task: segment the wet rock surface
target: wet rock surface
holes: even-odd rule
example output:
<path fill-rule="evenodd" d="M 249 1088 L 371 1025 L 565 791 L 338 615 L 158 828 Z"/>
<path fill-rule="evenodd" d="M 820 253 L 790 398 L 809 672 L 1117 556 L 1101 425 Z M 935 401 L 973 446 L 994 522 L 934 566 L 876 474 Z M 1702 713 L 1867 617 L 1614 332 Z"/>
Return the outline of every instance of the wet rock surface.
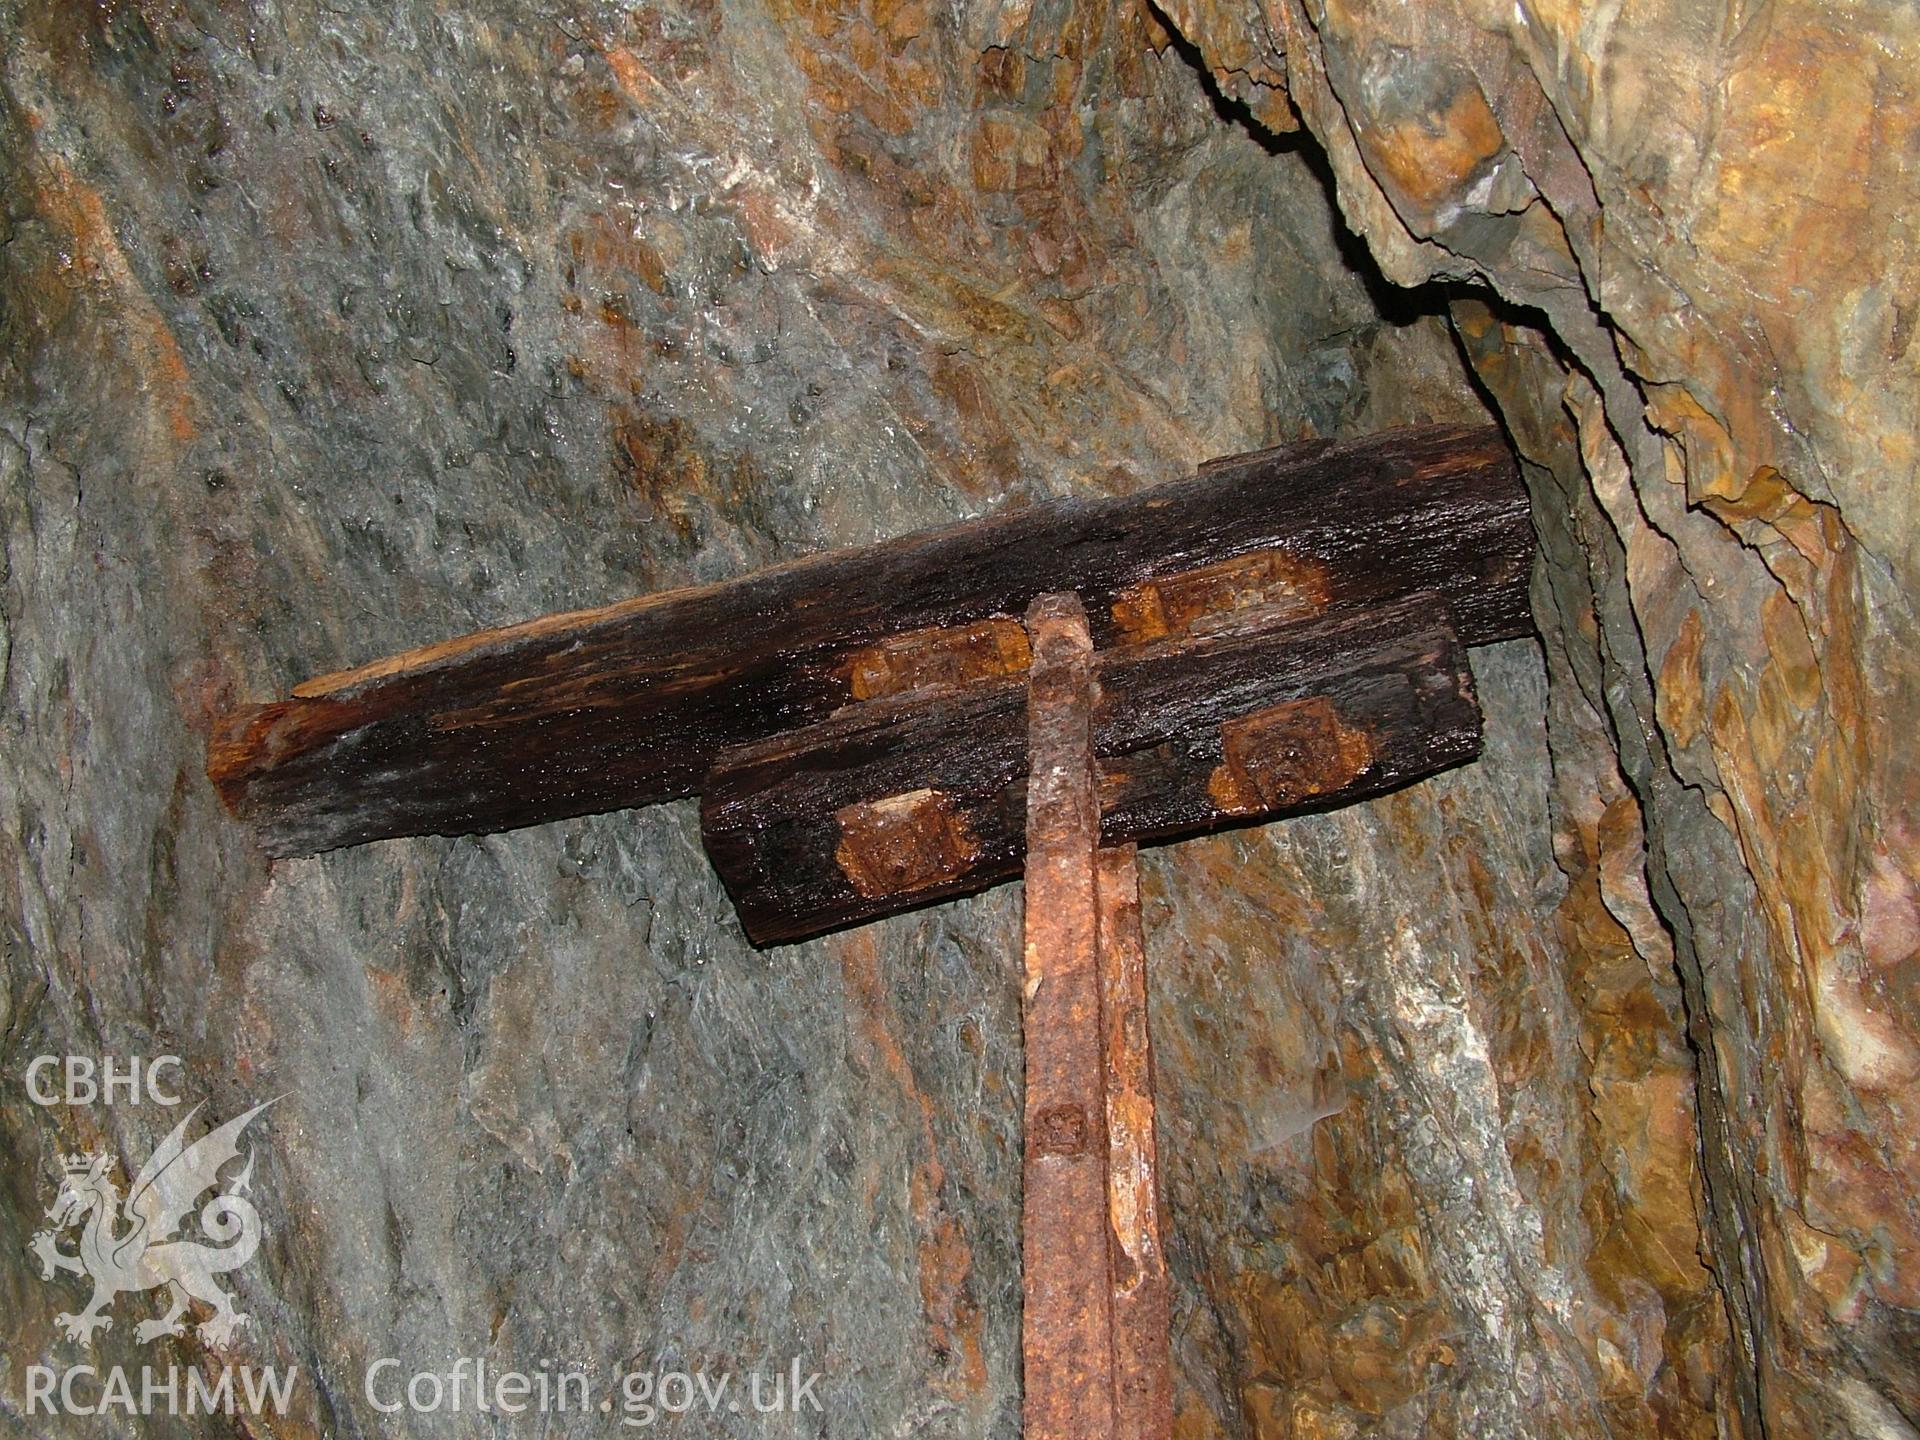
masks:
<path fill-rule="evenodd" d="M 1267 45 L 1233 66 L 1276 71 L 1334 168 L 1340 209 L 1395 281 L 1473 281 L 1452 310 L 1475 367 L 1537 474 L 1536 511 L 1546 554 L 1539 604 L 1550 678 L 1557 856 L 1568 877 L 1572 969 L 1622 944 L 1677 994 L 1697 1068 L 1704 1240 L 1733 1327 L 1721 1422 L 1768 1435 L 1907 1434 L 1920 1419 L 1916 1350 L 1915 1019 L 1914 771 L 1901 735 L 1912 704 L 1914 367 L 1908 353 L 1916 258 L 1901 196 L 1916 123 L 1908 77 L 1916 41 L 1913 15 L 1889 6 L 1838 19 L 1805 9 L 1718 13 L 1679 3 L 1622 13 L 1562 6 L 1450 4 L 1403 9 L 1283 0 L 1258 17 Z M 1681 1302 L 1650 1253 L 1600 1247 L 1586 1266 L 1604 1289 L 1637 1277 L 1658 1289 L 1672 1374 Z M 1195 7 L 1186 38 L 1205 55 L 1241 56 L 1253 19 L 1232 7 Z M 1595 1115 L 1621 1114 L 1599 1087 Z"/>
<path fill-rule="evenodd" d="M 1261 443 L 1499 412 L 1529 463 L 1543 548 L 1532 641 L 1475 654 L 1489 743 L 1480 764 L 1366 806 L 1154 851 L 1144 899 L 1176 1286 L 1177 1432 L 1191 1436 L 1766 1434 L 1891 1433 L 1914 1418 L 1913 883 L 1897 717 L 1910 710 L 1910 240 L 1897 227 L 1899 18 L 1850 29 L 1770 12 L 1735 30 L 1669 8 L 1605 27 L 1562 12 L 1225 5 L 740 3 L 620 7 L 115 5 L 0 8 L 0 725 L 0 906 L 6 967 L 0 1107 L 0 1428 L 24 1434 L 610 1434 L 613 1415 L 382 1414 L 365 1391 L 372 1363 L 582 1372 L 618 1408 L 625 1371 L 819 1372 L 819 1411 L 664 1418 L 691 1434 L 1012 1435 L 1018 1431 L 1018 886 L 801 946 L 756 953 L 742 939 L 684 804 L 478 838 L 395 841 L 270 867 L 220 811 L 201 770 L 209 716 L 317 672 L 478 627 L 696 581 L 1046 495 L 1128 491 Z M 24 1071 L 37 1055 L 182 1056 L 181 1092 L 222 1120 L 279 1094 L 254 1137 L 262 1251 L 227 1281 L 253 1322 L 228 1338 L 136 1339 L 158 1297 L 122 1295 L 91 1344 L 57 1336 L 86 1287 L 28 1256 L 65 1152 L 111 1151 L 124 1188 L 181 1111 L 33 1104 Z M 295 1401 L 279 1419 L 27 1415 L 26 1366 L 297 1365 Z"/>

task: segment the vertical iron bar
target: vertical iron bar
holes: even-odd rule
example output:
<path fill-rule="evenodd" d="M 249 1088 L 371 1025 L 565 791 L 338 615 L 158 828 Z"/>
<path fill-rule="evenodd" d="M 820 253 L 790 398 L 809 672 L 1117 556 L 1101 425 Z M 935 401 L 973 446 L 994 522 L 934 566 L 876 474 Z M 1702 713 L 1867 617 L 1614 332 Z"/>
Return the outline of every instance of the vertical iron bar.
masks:
<path fill-rule="evenodd" d="M 1114 1433 L 1113 1349 L 1107 1180 L 1108 1153 L 1095 865 L 1100 819 L 1090 727 L 1097 689 L 1084 608 L 1073 593 L 1036 598 L 1025 617 L 1031 644 L 1023 1014 L 1025 1057 L 1023 1240 L 1023 1433 L 1026 1440 L 1110 1440 Z"/>
<path fill-rule="evenodd" d="M 1167 1440 L 1171 1433 L 1170 1293 L 1161 1232 L 1155 1116 L 1136 847 L 1129 842 L 1097 852 L 1098 945 L 1105 1055 L 1105 1100 L 1108 1136 L 1108 1206 L 1112 1232 L 1111 1279 L 1116 1440 Z"/>

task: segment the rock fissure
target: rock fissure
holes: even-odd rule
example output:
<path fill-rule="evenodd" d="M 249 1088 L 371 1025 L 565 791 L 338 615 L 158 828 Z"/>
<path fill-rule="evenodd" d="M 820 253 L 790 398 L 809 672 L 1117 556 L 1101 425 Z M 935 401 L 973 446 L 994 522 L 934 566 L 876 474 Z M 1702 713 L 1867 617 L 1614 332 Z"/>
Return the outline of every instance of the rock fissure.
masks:
<path fill-rule="evenodd" d="M 484 840 L 409 839 L 267 868 L 200 779 L 208 717 L 296 678 L 461 632 L 895 535 L 1028 498 L 1132 492 L 1217 453 L 1496 413 L 1524 460 L 1542 552 L 1532 641 L 1475 655 L 1487 746 L 1479 764 L 1350 811 L 1183 843 L 1143 862 L 1183 1435 L 1869 1436 L 1920 1428 L 1920 990 L 1920 772 L 1904 739 L 1917 707 L 1912 334 L 1920 263 L 1904 210 L 1920 21 L 1895 7 L 1718 14 L 1687 0 L 1603 13 L 1537 3 L 1178 0 L 1155 6 L 858 0 L 591 5 L 562 24 L 520 0 L 476 0 L 455 15 L 344 2 L 313 13 L 138 1 L 78 9 L 0 0 L 0 718 L 0 916 L 6 917 L 0 1261 L 8 1351 L 28 1363 L 301 1362 L 290 1429 L 374 1428 L 361 1379 L 375 1357 L 582 1358 L 617 1405 L 623 1368 L 817 1369 L 835 1433 L 887 1433 L 914 1416 L 969 1436 L 1015 1434 L 1019 1393 L 1017 905 L 992 893 L 765 958 L 736 929 L 685 808 L 573 820 Z M 85 1293 L 26 1254 L 61 1154 L 110 1147 L 128 1182 L 177 1114 L 29 1101 L 22 1072 L 38 1054 L 129 1057 L 165 1046 L 221 1120 L 279 1093 L 252 1182 L 268 1238 L 244 1280 L 256 1328 L 142 1347 L 131 1311 L 83 1357 L 55 1335 Z M 105 1433 L 99 1417 L 30 1415 L 11 1371 L 0 1414 L 36 1433 Z M 409 1434 L 466 1436 L 471 1415 L 408 1415 Z"/>

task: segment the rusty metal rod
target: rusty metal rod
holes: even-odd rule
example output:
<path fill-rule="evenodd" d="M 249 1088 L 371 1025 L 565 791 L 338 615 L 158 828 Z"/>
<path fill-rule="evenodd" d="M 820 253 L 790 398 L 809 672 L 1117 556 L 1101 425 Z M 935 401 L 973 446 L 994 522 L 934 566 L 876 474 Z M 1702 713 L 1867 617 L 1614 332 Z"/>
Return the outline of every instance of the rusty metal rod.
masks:
<path fill-rule="evenodd" d="M 1155 1116 L 1136 847 L 1129 843 L 1099 850 L 1096 857 L 1098 965 L 1101 991 L 1108 1143 L 1108 1208 L 1112 1237 L 1110 1273 L 1116 1440 L 1167 1440 L 1171 1433 L 1170 1292 L 1161 1232 Z"/>
<path fill-rule="evenodd" d="M 1023 1010 L 1025 1061 L 1023 1237 L 1023 1434 L 1026 1440 L 1111 1440 L 1115 1410 L 1107 1177 L 1108 1153 L 1095 858 L 1099 842 L 1099 812 L 1092 742 L 1092 714 L 1097 695 L 1085 610 L 1075 594 L 1052 594 L 1034 600 L 1025 618 L 1034 658 L 1029 673 L 1029 756 Z"/>

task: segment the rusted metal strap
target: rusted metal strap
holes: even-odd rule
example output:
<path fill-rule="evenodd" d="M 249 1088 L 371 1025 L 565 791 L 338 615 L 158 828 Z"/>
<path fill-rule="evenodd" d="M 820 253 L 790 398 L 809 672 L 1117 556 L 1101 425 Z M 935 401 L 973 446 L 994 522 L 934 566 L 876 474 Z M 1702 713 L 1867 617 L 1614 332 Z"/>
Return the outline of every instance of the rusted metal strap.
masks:
<path fill-rule="evenodd" d="M 1100 850 L 1097 855 L 1098 941 L 1104 1039 L 1108 1154 L 1108 1211 L 1112 1235 L 1110 1273 L 1116 1440 L 1165 1440 L 1171 1434 L 1170 1291 L 1161 1234 L 1152 1062 L 1148 1025 L 1136 847 L 1130 843 Z"/>
<path fill-rule="evenodd" d="M 1092 750 L 1092 716 L 1099 698 L 1084 612 L 1074 595 L 1038 599 L 1026 618 L 1034 658 L 1029 678 L 1025 982 L 1026 1120 L 1023 1268 L 1024 1434 L 1031 1440 L 1164 1440 L 1171 1431 L 1168 1282 L 1160 1232 L 1152 1074 L 1135 847 L 1099 848 L 1098 773 Z"/>
<path fill-rule="evenodd" d="M 1023 1011 L 1025 1062 L 1023 1237 L 1023 1433 L 1027 1440 L 1108 1440 L 1114 1433 L 1113 1345 L 1107 1186 L 1108 1155 L 1095 858 L 1099 840 L 1099 811 L 1091 736 L 1096 690 L 1085 612 L 1076 595 L 1041 595 L 1026 613 L 1033 660 L 1029 675 L 1029 757 Z"/>

